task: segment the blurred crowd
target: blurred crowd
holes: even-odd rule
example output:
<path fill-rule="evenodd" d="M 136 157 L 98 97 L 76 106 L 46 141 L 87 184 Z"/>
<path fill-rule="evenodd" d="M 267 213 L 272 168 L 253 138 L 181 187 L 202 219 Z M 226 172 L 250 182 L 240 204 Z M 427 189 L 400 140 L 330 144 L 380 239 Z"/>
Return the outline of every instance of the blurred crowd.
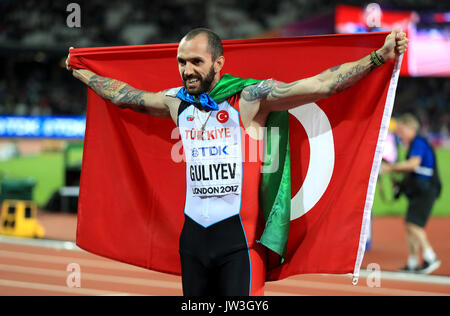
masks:
<path fill-rule="evenodd" d="M 449 136 L 450 126 L 450 78 L 421 78 L 401 77 L 398 82 L 393 114 L 396 116 L 407 112 L 414 113 L 419 119 L 424 133 L 439 133 L 445 136 Z"/>
<path fill-rule="evenodd" d="M 150 1 L 136 0 L 123 1 L 115 0 L 105 1 L 101 0 L 77 1 L 26 0 L 22 1 L 0 0 L 0 114 L 31 115 L 79 115 L 85 112 L 86 89 L 76 80 L 71 79 L 69 74 L 61 67 L 61 61 L 70 46 L 83 47 L 144 44 L 178 42 L 181 36 L 194 27 L 206 26 L 214 29 L 223 39 L 244 38 L 255 36 L 267 29 L 279 26 L 297 19 L 300 13 L 305 14 L 304 9 L 315 8 L 304 0 L 282 0 L 278 1 L 258 0 L 239 1 L 235 0 L 212 1 L 194 0 L 154 0 Z M 81 28 L 67 27 L 67 18 L 73 11 L 66 11 L 69 2 L 79 3 Z"/>
<path fill-rule="evenodd" d="M 1 22 L 0 35 L 0 42 L 31 47 L 77 46 L 81 47 L 111 45 L 130 45 L 169 42 L 179 42 L 180 36 L 196 26 L 207 26 L 213 29 L 224 39 L 252 37 L 266 30 L 280 26 L 321 10 L 332 8 L 332 4 L 326 1 L 284 0 L 273 1 L 265 0 L 208 0 L 154 0 L 150 1 L 138 0 L 121 1 L 117 0 L 80 0 L 76 1 L 26 0 L 21 1 L 3 0 L 0 3 L 0 18 Z M 81 15 L 81 28 L 70 28 L 66 26 L 67 17 L 71 11 L 67 12 L 67 5 L 71 2 L 79 4 Z"/>
<path fill-rule="evenodd" d="M 66 54 L 68 46 L 81 47 L 125 45 L 178 42 L 181 36 L 194 27 L 205 26 L 211 28 L 224 39 L 257 37 L 267 31 L 334 8 L 337 2 L 326 0 L 315 1 L 299 0 L 208 0 L 154 0 L 150 1 L 138 0 L 121 1 L 117 0 L 80 0 L 76 1 L 26 0 L 19 1 L 7 0 L 0 0 L 0 114 L 33 115 L 84 115 L 85 109 L 86 89 L 63 68 L 61 62 Z M 435 132 L 446 132 L 450 127 L 450 106 L 449 102 L 450 88 L 450 80 L 443 78 L 400 78 L 394 111 L 401 113 L 412 110 L 418 114 L 427 130 Z M 432 3 L 427 0 L 392 0 L 382 2 L 392 8 L 430 6 L 437 10 L 443 2 Z M 67 26 L 67 18 L 70 13 L 66 11 L 67 5 L 72 2 L 79 4 L 81 15 L 81 28 Z M 338 1 L 347 4 L 361 5 L 360 1 Z"/>

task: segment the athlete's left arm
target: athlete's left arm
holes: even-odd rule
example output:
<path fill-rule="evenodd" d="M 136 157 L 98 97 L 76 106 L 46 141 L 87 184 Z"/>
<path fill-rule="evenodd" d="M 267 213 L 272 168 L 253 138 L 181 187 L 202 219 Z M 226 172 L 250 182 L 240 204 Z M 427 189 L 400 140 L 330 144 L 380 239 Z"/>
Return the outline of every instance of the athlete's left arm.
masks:
<path fill-rule="evenodd" d="M 370 55 L 369 55 L 357 61 L 350 62 L 330 68 L 315 76 L 307 78 L 290 83 L 285 83 L 270 79 L 245 88 L 241 94 L 243 100 L 250 103 L 259 100 L 259 111 L 265 112 L 287 110 L 305 104 L 316 101 L 342 91 L 353 85 L 361 79 L 376 67 Z M 407 47 L 408 40 L 403 32 L 394 29 L 386 38 L 383 46 L 376 51 L 377 56 L 386 62 L 405 52 Z"/>

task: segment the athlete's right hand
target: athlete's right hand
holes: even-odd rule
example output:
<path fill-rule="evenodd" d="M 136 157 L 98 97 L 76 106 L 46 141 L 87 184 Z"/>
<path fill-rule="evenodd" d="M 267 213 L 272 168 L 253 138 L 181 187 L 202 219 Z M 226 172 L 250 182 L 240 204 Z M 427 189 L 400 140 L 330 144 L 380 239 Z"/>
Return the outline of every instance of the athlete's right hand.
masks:
<path fill-rule="evenodd" d="M 69 65 L 70 57 L 70 53 L 69 53 L 65 61 L 65 66 L 68 71 L 71 71 L 72 69 Z M 69 50 L 74 48 L 75 47 L 70 47 Z"/>

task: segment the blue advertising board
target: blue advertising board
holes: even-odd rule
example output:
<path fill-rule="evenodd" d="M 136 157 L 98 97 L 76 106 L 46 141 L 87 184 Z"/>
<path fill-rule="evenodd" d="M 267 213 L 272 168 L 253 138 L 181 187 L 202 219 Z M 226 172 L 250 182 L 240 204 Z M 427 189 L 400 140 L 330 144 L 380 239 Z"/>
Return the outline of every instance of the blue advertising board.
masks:
<path fill-rule="evenodd" d="M 0 137 L 7 138 L 15 137 L 22 138 L 53 138 L 76 139 L 80 139 L 84 138 L 86 122 L 86 116 L 0 116 Z"/>

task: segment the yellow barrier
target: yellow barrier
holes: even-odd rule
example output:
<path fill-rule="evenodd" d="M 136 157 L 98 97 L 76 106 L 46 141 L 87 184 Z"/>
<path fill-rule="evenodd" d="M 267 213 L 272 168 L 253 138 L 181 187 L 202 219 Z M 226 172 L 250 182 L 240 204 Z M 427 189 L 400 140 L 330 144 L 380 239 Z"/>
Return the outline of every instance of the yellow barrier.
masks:
<path fill-rule="evenodd" d="M 4 200 L 2 204 L 0 234 L 18 237 L 41 238 L 43 237 L 45 232 L 43 227 L 38 222 L 36 218 L 37 210 L 37 206 L 33 201 L 11 200 Z"/>

